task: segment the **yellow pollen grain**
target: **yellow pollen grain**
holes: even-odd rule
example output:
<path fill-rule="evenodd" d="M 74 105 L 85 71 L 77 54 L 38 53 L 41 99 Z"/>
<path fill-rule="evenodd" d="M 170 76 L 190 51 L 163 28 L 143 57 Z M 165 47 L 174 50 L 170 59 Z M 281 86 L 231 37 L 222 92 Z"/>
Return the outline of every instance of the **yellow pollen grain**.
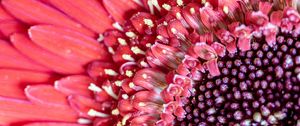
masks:
<path fill-rule="evenodd" d="M 110 115 L 100 112 L 99 112 L 93 109 L 90 109 L 87 114 L 92 117 L 107 117 Z"/>
<path fill-rule="evenodd" d="M 128 54 L 123 54 L 122 57 L 124 60 L 133 61 L 134 61 L 134 58 L 130 57 L 132 56 Z"/>
<path fill-rule="evenodd" d="M 146 46 L 147 47 L 151 47 L 153 45 L 151 43 L 147 43 Z"/>
<path fill-rule="evenodd" d="M 183 1 L 181 0 L 177 0 L 176 2 L 178 6 L 183 6 Z"/>
<path fill-rule="evenodd" d="M 123 86 L 122 85 L 122 81 L 115 81 L 115 85 L 119 87 Z"/>
<path fill-rule="evenodd" d="M 119 115 L 120 113 L 118 109 L 117 108 L 113 110 L 112 110 L 111 114 L 112 112 L 112 115 Z"/>
<path fill-rule="evenodd" d="M 154 27 L 153 21 L 150 19 L 146 19 L 146 18 L 142 21 L 144 21 L 144 23 L 150 27 Z"/>
<path fill-rule="evenodd" d="M 123 38 L 119 38 L 117 39 L 120 44 L 123 45 L 127 45 L 126 40 L 122 39 Z"/>
<path fill-rule="evenodd" d="M 193 14 L 195 13 L 195 9 L 194 8 L 190 8 L 190 13 Z"/>
<path fill-rule="evenodd" d="M 112 47 L 108 47 L 108 49 L 109 53 L 114 54 L 115 54 L 115 52 L 113 48 Z"/>
<path fill-rule="evenodd" d="M 125 32 L 126 36 L 132 38 L 136 37 L 136 34 L 133 32 L 126 32 L 126 34 Z"/>
<path fill-rule="evenodd" d="M 172 7 L 168 4 L 164 3 L 162 6 L 164 9 L 169 11 L 171 8 Z"/>
<path fill-rule="evenodd" d="M 111 69 L 104 69 L 105 74 L 112 76 L 114 76 L 118 75 L 118 73 Z"/>
<path fill-rule="evenodd" d="M 226 6 L 223 7 L 223 12 L 226 14 L 230 13 L 229 12 L 229 8 Z"/>
<path fill-rule="evenodd" d="M 94 84 L 95 83 L 90 83 L 89 87 L 87 88 L 90 90 L 96 92 L 101 92 L 102 90 L 102 89 Z"/>
<path fill-rule="evenodd" d="M 129 85 L 130 88 L 134 88 L 135 86 L 136 85 L 132 82 L 130 82 Z"/>
<path fill-rule="evenodd" d="M 180 13 L 178 11 L 176 14 L 176 18 L 179 19 L 183 18 L 182 17 Z"/>
<path fill-rule="evenodd" d="M 128 70 L 127 70 L 125 74 L 126 76 L 131 77 L 133 76 L 133 72 Z"/>
<path fill-rule="evenodd" d="M 131 46 L 131 51 L 136 54 L 145 54 L 145 52 L 136 46 L 132 47 Z"/>

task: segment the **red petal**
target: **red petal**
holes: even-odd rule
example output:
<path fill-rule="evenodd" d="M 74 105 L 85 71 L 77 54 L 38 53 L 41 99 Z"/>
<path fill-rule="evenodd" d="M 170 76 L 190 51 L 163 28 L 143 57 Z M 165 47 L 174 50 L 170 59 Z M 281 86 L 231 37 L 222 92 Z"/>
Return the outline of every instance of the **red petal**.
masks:
<path fill-rule="evenodd" d="M 88 86 L 93 82 L 89 77 L 82 75 L 72 75 L 74 76 L 69 76 L 61 79 L 57 81 L 55 81 L 55 88 L 60 91 L 68 95 L 76 94 L 86 96 L 91 96 L 91 91 L 88 90 Z"/>
<path fill-rule="evenodd" d="M 239 38 L 237 46 L 238 46 L 241 51 L 247 51 L 251 49 L 251 42 L 250 38 Z"/>
<path fill-rule="evenodd" d="M 23 125 L 24 126 L 84 126 L 86 125 L 82 125 L 74 123 L 68 123 L 54 122 L 33 122 L 35 123 L 31 123 Z"/>
<path fill-rule="evenodd" d="M 1 22 L 3 20 L 14 20 L 14 19 L 11 15 L 6 12 L 2 6 L 0 6 L 0 18 Z"/>
<path fill-rule="evenodd" d="M 115 20 L 122 24 L 126 19 L 130 17 L 136 12 L 140 11 L 141 9 L 139 5 L 138 5 L 134 2 L 130 0 L 103 0 L 103 3 L 105 7 L 109 13 Z"/>
<path fill-rule="evenodd" d="M 95 102 L 94 100 L 87 97 L 77 95 L 73 95 L 68 97 L 69 102 L 72 108 L 81 116 L 88 117 L 86 118 L 91 117 L 88 114 L 88 113 L 90 110 L 91 109 L 97 109 L 101 110 L 102 109 L 100 105 Z"/>
<path fill-rule="evenodd" d="M 225 56 L 226 52 L 226 47 L 223 45 L 217 42 L 215 42 L 211 45 L 212 49 L 213 47 L 214 49 L 219 56 L 221 57 Z"/>
<path fill-rule="evenodd" d="M 220 73 L 217 63 L 217 59 L 213 59 L 211 60 L 210 60 L 206 62 L 207 68 L 209 72 L 212 76 L 219 76 L 220 74 Z"/>
<path fill-rule="evenodd" d="M 75 19 L 87 27 L 98 33 L 101 33 L 108 29 L 112 28 L 112 21 L 109 17 L 105 10 L 103 8 L 99 1 L 95 0 L 64 0 L 64 2 L 63 2 L 60 0 L 48 0 L 51 4 L 59 9 L 64 12 L 71 17 Z"/>
<path fill-rule="evenodd" d="M 68 27 L 81 32 L 85 34 L 90 36 L 94 36 L 94 33 L 93 33 L 84 27 L 82 25 L 75 22 L 60 12 L 54 9 L 47 5 L 35 0 L 25 0 L 20 1 L 10 0 L 3 0 L 2 3 L 5 8 L 12 14 L 19 19 L 27 23 L 32 24 L 51 24 L 55 25 Z M 64 4 L 66 3 L 64 2 L 60 2 Z"/>
<path fill-rule="evenodd" d="M 26 70 L 41 71 L 46 72 L 51 71 L 51 70 L 45 67 L 40 65 L 29 59 L 21 54 L 14 48 L 5 41 L 0 40 L 0 49 L 1 47 L 0 54 L 0 59 L 1 59 L 0 63 L 0 67 L 7 68 L 28 69 Z"/>
<path fill-rule="evenodd" d="M 11 40 L 15 47 L 21 52 L 25 55 L 39 63 L 57 72 L 65 74 L 70 74 L 81 73 L 84 71 L 83 67 L 79 64 L 75 62 L 71 61 L 69 61 L 63 58 L 53 54 L 39 47 L 29 40 L 25 35 L 19 34 L 15 34 L 11 36 Z"/>
<path fill-rule="evenodd" d="M 270 17 L 270 21 L 271 23 L 277 25 L 275 26 L 280 26 L 283 15 L 283 12 L 281 11 L 275 11 L 271 13 Z"/>
<path fill-rule="evenodd" d="M 141 12 L 139 13 L 138 13 L 133 16 L 132 16 L 130 20 L 132 24 L 137 31 L 142 34 L 146 34 L 150 35 L 153 34 L 155 26 L 156 25 L 154 21 L 155 21 L 155 17 L 154 16 L 149 14 L 150 13 Z"/>
<path fill-rule="evenodd" d="M 27 101 L 21 100 L 13 99 L 2 97 L 0 97 L 0 107 L 1 105 L 0 112 L 0 125 L 7 125 L 14 122 L 25 121 L 37 121 L 39 120 L 52 121 L 74 122 L 78 119 L 77 115 L 72 109 L 63 107 L 57 107 L 53 106 L 51 107 L 34 105 Z"/>
<path fill-rule="evenodd" d="M 160 88 L 162 89 L 166 87 L 165 78 L 165 74 L 158 70 L 151 68 L 147 68 L 145 69 L 139 70 L 135 75 L 133 79 L 133 83 L 146 89 L 151 90 L 158 88 Z"/>
<path fill-rule="evenodd" d="M 196 54 L 201 58 L 206 60 L 210 60 L 214 58 L 216 58 L 217 54 L 215 50 L 210 46 L 203 42 L 201 43 L 197 43 L 194 47 L 194 49 L 193 49 Z"/>
<path fill-rule="evenodd" d="M 53 53 L 68 59 L 85 63 L 98 59 L 104 60 L 108 58 L 109 56 L 103 44 L 100 44 L 95 40 L 78 32 L 63 28 L 51 26 L 49 25 L 37 25 L 39 26 L 34 26 L 29 29 L 29 33 L 30 37 L 35 43 Z M 48 38 L 50 37 L 51 39 Z"/>
<path fill-rule="evenodd" d="M 22 32 L 22 33 L 26 32 L 26 28 L 19 22 L 12 20 L 8 21 L 1 21 L 0 24 L 0 32 L 7 37 L 8 37 L 12 34 L 18 32 Z"/>
<path fill-rule="evenodd" d="M 272 4 L 269 2 L 259 2 L 259 10 L 265 14 L 265 15 L 269 15 L 268 14 L 272 8 Z"/>
<path fill-rule="evenodd" d="M 29 99 L 31 101 L 34 103 L 41 104 L 39 105 L 54 106 L 68 106 L 67 99 L 66 95 L 65 95 L 58 91 L 54 89 L 54 87 L 50 85 L 36 85 L 34 86 L 27 86 L 25 90 L 25 93 L 26 95 Z"/>

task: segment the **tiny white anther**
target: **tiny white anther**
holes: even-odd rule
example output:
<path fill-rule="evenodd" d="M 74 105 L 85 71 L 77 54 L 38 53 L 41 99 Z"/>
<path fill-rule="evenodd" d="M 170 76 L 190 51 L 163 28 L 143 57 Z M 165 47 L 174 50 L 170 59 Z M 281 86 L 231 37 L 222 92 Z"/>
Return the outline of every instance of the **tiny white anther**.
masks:
<path fill-rule="evenodd" d="M 195 13 L 195 8 L 190 8 L 190 13 L 193 14 Z"/>
<path fill-rule="evenodd" d="M 107 117 L 110 115 L 100 112 L 99 112 L 93 109 L 90 109 L 87 114 L 92 117 Z"/>
<path fill-rule="evenodd" d="M 132 56 L 131 58 L 131 55 L 127 54 L 123 54 L 122 57 L 124 60 L 132 61 L 136 61 L 135 60 Z"/>
<path fill-rule="evenodd" d="M 178 33 L 176 32 L 178 31 L 174 28 L 171 28 L 171 32 L 174 34 Z"/>
<path fill-rule="evenodd" d="M 176 18 L 179 19 L 183 18 L 182 17 L 180 13 L 178 11 L 176 14 Z"/>
<path fill-rule="evenodd" d="M 111 113 L 113 115 L 119 115 L 120 113 L 118 109 L 116 108 L 117 109 L 113 109 Z"/>
<path fill-rule="evenodd" d="M 105 74 L 112 76 L 117 76 L 119 74 L 117 72 L 111 69 L 104 69 Z"/>
<path fill-rule="evenodd" d="M 143 102 L 139 102 L 141 103 L 138 103 L 138 106 L 143 107 L 147 105 Z"/>
<path fill-rule="evenodd" d="M 133 72 L 128 70 L 126 70 L 125 75 L 129 77 L 132 77 L 133 76 Z"/>
<path fill-rule="evenodd" d="M 137 35 L 133 32 L 126 32 L 125 35 L 130 38 L 135 38 L 136 36 Z"/>
<path fill-rule="evenodd" d="M 115 85 L 119 87 L 121 87 L 123 82 L 121 81 L 115 81 Z"/>
<path fill-rule="evenodd" d="M 83 118 L 79 118 L 77 121 L 78 124 L 85 124 L 83 125 L 87 124 L 91 124 L 93 122 L 91 120 Z"/>
<path fill-rule="evenodd" d="M 156 38 L 160 40 L 163 40 L 163 37 L 160 35 L 159 34 Z"/>
<path fill-rule="evenodd" d="M 128 99 L 130 97 L 126 94 L 122 94 L 122 98 L 124 99 Z"/>
<path fill-rule="evenodd" d="M 151 43 L 147 43 L 146 46 L 147 47 L 151 47 L 153 45 Z"/>
<path fill-rule="evenodd" d="M 162 5 L 163 8 L 168 11 L 171 10 L 171 6 L 170 5 L 165 3 L 165 4 Z"/>
<path fill-rule="evenodd" d="M 108 95 L 109 95 L 115 99 L 118 99 L 118 97 L 114 92 L 111 86 L 102 86 L 102 87 Z"/>
<path fill-rule="evenodd" d="M 123 31 L 124 30 L 121 25 L 117 22 L 116 22 L 112 24 L 113 27 L 121 31 Z"/>
<path fill-rule="evenodd" d="M 229 12 L 229 10 L 228 6 L 224 6 L 223 8 L 223 12 L 226 14 L 230 13 Z"/>
<path fill-rule="evenodd" d="M 116 39 L 118 40 L 119 44 L 123 45 L 127 45 L 127 43 L 125 39 L 120 38 Z"/>
<path fill-rule="evenodd" d="M 144 21 L 144 23 L 150 27 L 154 27 L 153 21 L 150 19 L 145 18 L 143 21 Z"/>
<path fill-rule="evenodd" d="M 134 47 L 131 47 L 131 51 L 136 54 L 143 54 L 144 56 L 145 52 L 136 46 L 132 46 Z"/>
<path fill-rule="evenodd" d="M 87 88 L 90 90 L 96 92 L 101 92 L 102 90 L 102 89 L 93 83 L 90 83 L 89 87 Z"/>
<path fill-rule="evenodd" d="M 147 79 L 148 75 L 147 77 L 147 74 L 142 74 L 142 77 L 145 79 Z"/>
<path fill-rule="evenodd" d="M 141 61 L 140 64 L 141 66 L 145 67 L 149 67 L 149 66 L 145 61 Z"/>
<path fill-rule="evenodd" d="M 183 6 L 183 1 L 181 0 L 177 0 L 176 2 L 178 6 Z"/>
<path fill-rule="evenodd" d="M 108 49 L 109 53 L 114 54 L 115 54 L 115 52 L 113 48 L 112 47 L 108 47 Z"/>
<path fill-rule="evenodd" d="M 129 85 L 129 87 L 133 89 L 135 86 L 136 85 L 132 82 L 130 82 Z"/>
<path fill-rule="evenodd" d="M 97 39 L 98 42 L 100 42 L 104 40 L 104 38 L 103 34 L 99 34 L 98 38 Z"/>

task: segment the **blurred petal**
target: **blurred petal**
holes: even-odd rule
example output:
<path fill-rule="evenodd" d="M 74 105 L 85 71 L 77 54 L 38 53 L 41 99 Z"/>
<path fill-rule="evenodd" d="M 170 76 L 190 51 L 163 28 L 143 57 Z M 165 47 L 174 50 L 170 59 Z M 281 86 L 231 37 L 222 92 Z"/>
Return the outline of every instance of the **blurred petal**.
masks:
<path fill-rule="evenodd" d="M 15 34 L 11 36 L 11 40 L 14 46 L 21 52 L 25 55 L 39 63 L 57 72 L 65 74 L 69 74 L 82 73 L 84 70 L 82 66 L 78 63 L 66 60 L 63 58 L 53 54 L 39 47 L 29 40 L 25 35 L 19 34 Z"/>
<path fill-rule="evenodd" d="M 13 15 L 17 18 L 29 24 L 51 24 L 61 26 L 63 26 L 77 30 L 87 35 L 92 36 L 95 34 L 88 30 L 80 24 L 75 22 L 69 18 L 65 15 L 49 6 L 40 2 L 36 0 L 23 0 L 19 1 L 11 0 L 2 0 L 2 5 Z M 66 2 L 62 2 L 60 3 L 64 3 Z"/>
<path fill-rule="evenodd" d="M 104 45 L 99 43 L 95 40 L 94 39 L 79 33 L 78 32 L 63 28 L 51 26 L 49 25 L 37 25 L 39 26 L 34 26 L 29 29 L 29 34 L 31 39 L 38 45 L 53 53 L 68 59 L 85 64 L 86 63 L 97 59 L 104 60 L 108 58 L 109 57 L 108 53 L 105 49 Z M 51 39 L 48 38 L 50 37 Z"/>
<path fill-rule="evenodd" d="M 85 126 L 83 125 L 82 125 L 74 123 L 68 123 L 54 122 L 34 122 L 36 123 L 31 123 L 23 125 L 24 126 Z"/>
<path fill-rule="evenodd" d="M 63 2 L 60 0 L 48 0 L 49 4 L 50 3 L 57 8 L 66 13 L 66 14 L 80 22 L 82 24 L 89 28 L 98 33 L 101 33 L 108 29 L 112 28 L 112 21 L 109 17 L 107 13 L 99 2 L 95 0 L 64 0 L 64 2 Z"/>

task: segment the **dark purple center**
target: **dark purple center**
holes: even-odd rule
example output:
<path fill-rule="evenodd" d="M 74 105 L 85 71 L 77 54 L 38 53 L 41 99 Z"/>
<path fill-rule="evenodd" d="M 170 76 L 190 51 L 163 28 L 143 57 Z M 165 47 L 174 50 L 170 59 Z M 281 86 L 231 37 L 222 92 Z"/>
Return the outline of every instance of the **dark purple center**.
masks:
<path fill-rule="evenodd" d="M 176 125 L 192 126 L 197 125 L 205 126 L 212 125 L 232 125 L 239 124 L 243 126 L 246 125 L 287 125 L 291 126 L 296 125 L 298 120 L 300 120 L 300 41 L 300 37 L 296 38 L 288 34 L 279 34 L 277 38 L 277 44 L 273 47 L 268 46 L 264 38 L 254 38 L 252 41 L 252 50 L 245 52 L 238 52 L 235 54 L 231 54 L 219 59 L 218 65 L 221 72 L 220 76 L 211 78 L 209 75 L 204 75 L 202 81 L 197 82 L 194 86 L 195 92 L 185 107 L 187 114 L 185 119 L 181 120 L 178 119 Z"/>

